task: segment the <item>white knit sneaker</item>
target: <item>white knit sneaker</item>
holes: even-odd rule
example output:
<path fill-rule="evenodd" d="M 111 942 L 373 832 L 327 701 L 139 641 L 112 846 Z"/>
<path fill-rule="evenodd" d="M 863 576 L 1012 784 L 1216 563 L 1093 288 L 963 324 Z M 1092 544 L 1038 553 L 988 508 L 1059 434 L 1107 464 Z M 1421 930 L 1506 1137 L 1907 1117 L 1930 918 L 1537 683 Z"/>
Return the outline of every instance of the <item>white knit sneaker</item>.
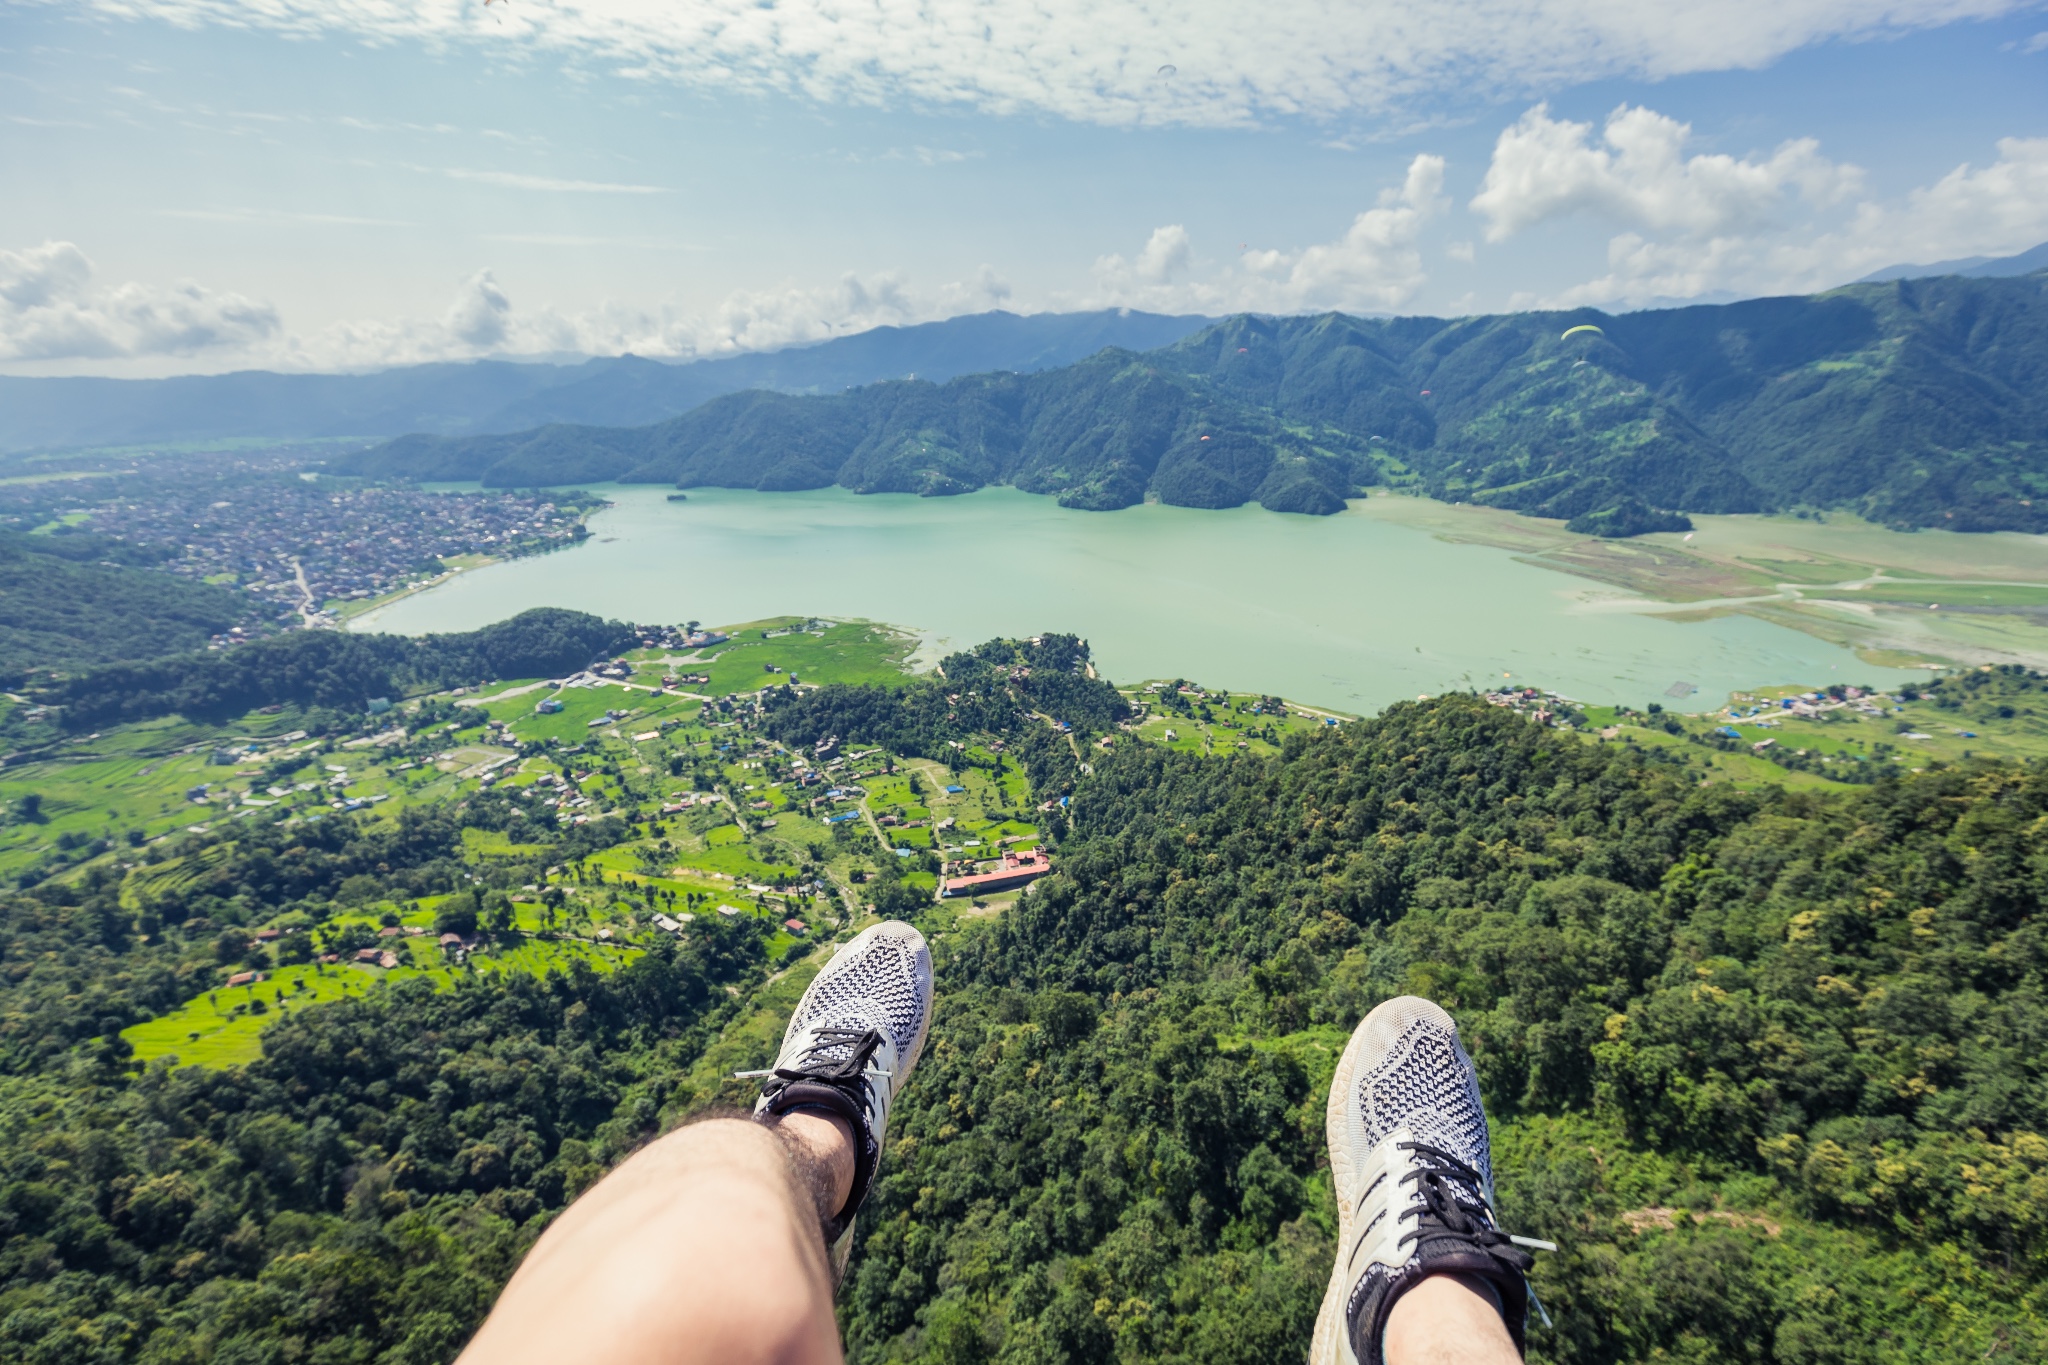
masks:
<path fill-rule="evenodd" d="M 931 954 L 920 932 L 900 921 L 885 921 L 869 927 L 840 949 L 809 985 L 791 1017 L 773 1071 L 741 1074 L 767 1077 L 754 1114 L 763 1120 L 804 1106 L 824 1110 L 845 1118 L 855 1135 L 855 1173 L 849 1200 L 824 1229 L 836 1279 L 842 1276 L 850 1253 L 854 1218 L 873 1186 L 890 1109 L 915 1067 L 928 1032 L 933 996 Z"/>
<path fill-rule="evenodd" d="M 1338 1064 L 1329 1095 L 1326 1123 L 1328 1149 L 1340 1217 L 1337 1256 L 1311 1344 L 1310 1365 L 1382 1365 L 1381 1341 L 1388 1316 L 1398 1297 L 1430 1274 L 1460 1271 L 1493 1287 L 1515 1346 L 1523 1349 L 1530 1292 L 1525 1276 L 1532 1258 L 1517 1246 L 1556 1249 L 1550 1244 L 1507 1235 L 1496 1227 L 1488 1133 L 1473 1065 L 1448 1014 L 1429 1001 L 1407 996 L 1380 1004 L 1359 1024 Z"/>

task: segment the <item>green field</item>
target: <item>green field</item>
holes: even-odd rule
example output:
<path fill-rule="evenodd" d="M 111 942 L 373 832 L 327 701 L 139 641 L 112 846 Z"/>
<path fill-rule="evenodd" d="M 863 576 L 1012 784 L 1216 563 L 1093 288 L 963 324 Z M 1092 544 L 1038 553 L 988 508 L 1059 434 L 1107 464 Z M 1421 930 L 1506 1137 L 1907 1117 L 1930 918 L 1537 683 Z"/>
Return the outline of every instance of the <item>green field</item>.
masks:
<path fill-rule="evenodd" d="M 609 738 L 607 732 L 617 728 L 622 736 L 657 729 L 663 721 L 685 721 L 696 718 L 702 703 L 688 698 L 614 686 L 595 686 L 558 690 L 544 688 L 511 698 L 496 692 L 476 708 L 485 715 L 509 723 L 518 739 L 530 742 L 551 740 L 570 745 Z M 536 711 L 537 704 L 547 697 L 561 702 L 562 711 L 544 715 Z M 607 710 L 626 712 L 628 717 L 594 725 L 591 721 L 604 721 Z"/>
<path fill-rule="evenodd" d="M 1801 696 L 1803 689 L 1779 687 L 1738 695 L 1723 711 L 1711 714 L 1646 717 L 1608 707 L 1585 708 L 1589 735 L 1611 726 L 1619 732 L 1609 741 L 1680 750 L 1714 779 L 1746 786 L 1778 784 L 1794 787 L 1828 787 L 1861 780 L 1870 766 L 1891 764 L 1908 771 L 1980 758 L 2048 760 L 2048 695 L 2038 705 L 2026 694 L 1991 688 L 1978 700 L 1953 708 L 1941 704 L 1942 692 L 1923 693 L 1915 699 L 1886 695 L 1878 716 L 1843 707 L 1812 717 L 1795 716 L 1778 704 L 1785 698 Z M 1710 736 L 1723 727 L 1737 732 L 1733 753 L 1691 742 L 1695 736 Z M 1789 755 L 1794 766 L 1772 761 L 1770 755 Z M 1944 690 L 1958 685 L 1951 679 L 1941 684 Z"/>
<path fill-rule="evenodd" d="M 893 628 L 866 622 L 823 622 L 823 629 L 763 639 L 763 633 L 804 625 L 806 617 L 782 617 L 717 628 L 731 636 L 730 641 L 689 656 L 646 650 L 630 657 L 644 664 L 636 673 L 636 681 L 659 681 L 662 671 L 650 661 L 676 657 L 676 671 L 709 674 L 709 684 L 684 684 L 687 690 L 718 696 L 757 690 L 766 683 L 783 681 L 793 672 L 804 683 L 887 684 L 901 679 L 916 644 L 915 637 Z M 781 671 L 771 674 L 769 664 Z"/>
<path fill-rule="evenodd" d="M 356 964 L 303 964 L 276 968 L 261 982 L 239 987 L 220 986 L 188 1001 L 178 1010 L 121 1031 L 140 1062 L 173 1056 L 180 1064 L 218 1067 L 240 1065 L 260 1056 L 262 1031 L 298 1010 L 378 990 L 385 983 L 424 977 L 447 989 L 461 970 L 440 963 L 438 951 L 426 937 L 398 941 L 402 965 L 391 970 Z M 525 940 L 503 950 L 471 957 L 466 969 L 477 972 L 512 971 L 538 975 L 582 961 L 599 971 L 615 970 L 638 951 L 569 941 Z"/>
<path fill-rule="evenodd" d="M 1839 600 L 1893 603 L 1924 609 L 1931 605 L 1942 607 L 1993 607 L 2048 608 L 2048 585 L 2009 583 L 1962 583 L 1939 580 L 1923 580 L 1910 582 L 1887 581 L 1840 593 Z"/>
<path fill-rule="evenodd" d="M 1326 727 L 1330 721 L 1349 719 L 1337 713 L 1287 704 L 1279 714 L 1252 711 L 1263 700 L 1258 694 L 1215 691 L 1185 698 L 1167 683 L 1123 689 L 1126 697 L 1142 712 L 1133 732 L 1143 740 L 1180 751 L 1212 753 L 1236 749 L 1257 754 L 1278 753 L 1278 743 L 1289 733 Z"/>
<path fill-rule="evenodd" d="M 143 1062 L 170 1055 L 183 1064 L 218 1067 L 243 1064 L 261 1054 L 260 1032 L 298 1010 L 377 989 L 383 981 L 425 976 L 445 985 L 450 978 L 445 968 L 423 968 L 407 965 L 388 972 L 366 966 L 308 964 L 278 968 L 263 982 L 236 988 L 223 986 L 191 999 L 180 1009 L 121 1032 Z M 263 1012 L 252 1012 L 259 1003 Z"/>
<path fill-rule="evenodd" d="M 335 799 L 390 799 L 404 790 L 377 748 L 331 749 L 313 740 L 286 742 L 299 715 L 288 712 L 273 716 L 251 715 L 227 727 L 202 727 L 178 720 L 147 721 L 53 746 L 47 758 L 0 770 L 0 807 L 12 815 L 0 832 L 0 876 L 18 872 L 54 849 L 102 838 L 115 845 L 137 847 L 168 834 L 256 816 L 326 811 Z M 301 764 L 288 775 L 266 776 L 283 759 Z M 39 806 L 32 817 L 24 815 L 23 799 L 33 797 Z M 186 795 L 204 784 L 203 802 Z M 217 753 L 231 761 L 214 763 Z"/>

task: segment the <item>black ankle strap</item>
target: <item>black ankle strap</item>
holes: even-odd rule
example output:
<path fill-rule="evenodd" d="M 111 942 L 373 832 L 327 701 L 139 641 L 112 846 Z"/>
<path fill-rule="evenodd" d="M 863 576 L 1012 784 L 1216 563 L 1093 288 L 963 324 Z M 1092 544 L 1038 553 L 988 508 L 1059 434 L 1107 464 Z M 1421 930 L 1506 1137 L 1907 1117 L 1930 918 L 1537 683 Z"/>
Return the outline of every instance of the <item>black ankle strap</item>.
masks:
<path fill-rule="evenodd" d="M 843 1039 L 829 1039 L 821 1032 L 820 1043 L 848 1042 L 852 1045 L 849 1055 L 829 1061 L 806 1059 L 796 1067 L 776 1070 L 764 1087 L 765 1106 L 759 1117 L 768 1121 L 802 1108 L 817 1109 L 844 1119 L 854 1135 L 855 1171 L 846 1204 L 823 1226 L 828 1247 L 848 1228 L 870 1191 L 879 1162 L 879 1145 L 870 1129 L 867 1066 L 883 1038 L 871 1029 L 856 1036 L 849 1029 Z"/>

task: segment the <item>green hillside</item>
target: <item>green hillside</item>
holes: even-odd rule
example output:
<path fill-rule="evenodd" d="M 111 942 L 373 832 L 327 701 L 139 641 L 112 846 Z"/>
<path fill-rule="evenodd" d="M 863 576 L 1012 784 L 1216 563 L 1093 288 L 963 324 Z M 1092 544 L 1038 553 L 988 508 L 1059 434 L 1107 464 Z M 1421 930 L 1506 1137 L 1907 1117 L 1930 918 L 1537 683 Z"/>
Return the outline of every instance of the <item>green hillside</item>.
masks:
<path fill-rule="evenodd" d="M 999 482 L 1057 498 L 1066 506 L 1101 511 L 1132 505 L 1151 494 L 1176 506 L 1229 507 L 1255 500 L 1281 511 L 1332 512 L 1372 472 L 1361 442 L 1340 431 L 1283 422 L 1274 412 L 1212 392 L 1212 386 L 1129 352 L 1108 350 L 1076 365 L 1035 375 L 981 374 L 947 382 L 897 381 L 818 398 L 757 391 L 717 399 L 665 424 L 629 429 L 555 426 L 515 435 L 461 439 L 409 436 L 350 458 L 339 468 L 379 477 L 481 480 L 496 485 L 615 480 L 790 490 L 842 484 L 858 492 L 948 496 Z"/>
<path fill-rule="evenodd" d="M 1883 523 L 1965 530 L 2048 530 L 2048 273 L 2009 279 L 1942 278 L 1849 286 L 1826 294 L 1610 316 L 1589 310 L 1454 319 L 1229 318 L 1166 349 L 1142 354 L 1112 350 L 1056 371 L 889 383 L 818 398 L 756 392 L 725 396 L 657 427 L 559 427 L 469 440 L 410 436 L 350 458 L 350 472 L 507 485 L 599 479 L 776 489 L 843 485 L 858 491 L 945 495 L 1003 482 L 1089 510 L 1127 506 L 1149 497 L 1184 507 L 1227 507 L 1253 500 L 1280 511 L 1333 512 L 1362 482 L 1411 482 L 1434 496 L 1574 520 L 1577 529 L 1617 535 L 1684 527 L 1683 514 L 1846 508 Z"/>
<path fill-rule="evenodd" d="M 137 651 L 164 653 L 204 649 L 211 637 L 238 625 L 257 625 L 262 611 L 247 595 L 136 565 L 136 549 L 88 535 L 28 535 L 0 532 L 0 677 L 17 682 L 29 674 L 74 669 L 134 656 Z"/>

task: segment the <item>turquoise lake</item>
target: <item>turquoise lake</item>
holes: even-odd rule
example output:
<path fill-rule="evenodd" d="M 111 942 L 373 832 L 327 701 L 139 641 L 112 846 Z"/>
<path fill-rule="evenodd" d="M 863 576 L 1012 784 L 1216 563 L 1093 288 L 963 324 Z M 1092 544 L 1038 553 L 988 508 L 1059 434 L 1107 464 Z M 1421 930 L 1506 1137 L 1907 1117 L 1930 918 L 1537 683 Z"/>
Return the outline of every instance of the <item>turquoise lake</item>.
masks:
<path fill-rule="evenodd" d="M 999 487 L 956 498 L 853 494 L 838 488 L 784 494 L 702 488 L 671 504 L 663 487 L 604 488 L 616 504 L 591 518 L 592 540 L 565 552 L 487 566 L 359 618 L 354 627 L 408 633 L 472 629 L 536 605 L 560 606 L 641 622 L 733 623 L 786 614 L 878 620 L 919 631 L 927 657 L 993 637 L 1066 630 L 1089 639 L 1100 671 L 1119 682 L 1178 677 L 1363 713 L 1418 694 L 1513 682 L 1548 688 L 1585 702 L 1714 709 L 1733 691 L 1776 684 L 1895 683 L 1926 675 L 1872 666 L 1820 639 L 1742 615 L 1682 624 L 1616 606 L 1616 591 L 1523 562 L 1506 550 L 1450 542 L 1352 510 L 1328 518 L 1278 514 L 1253 506 L 1221 512 L 1148 505 L 1111 513 L 1066 511 L 1050 499 Z M 1699 690 L 1677 701 L 1666 692 L 1681 681 Z"/>

